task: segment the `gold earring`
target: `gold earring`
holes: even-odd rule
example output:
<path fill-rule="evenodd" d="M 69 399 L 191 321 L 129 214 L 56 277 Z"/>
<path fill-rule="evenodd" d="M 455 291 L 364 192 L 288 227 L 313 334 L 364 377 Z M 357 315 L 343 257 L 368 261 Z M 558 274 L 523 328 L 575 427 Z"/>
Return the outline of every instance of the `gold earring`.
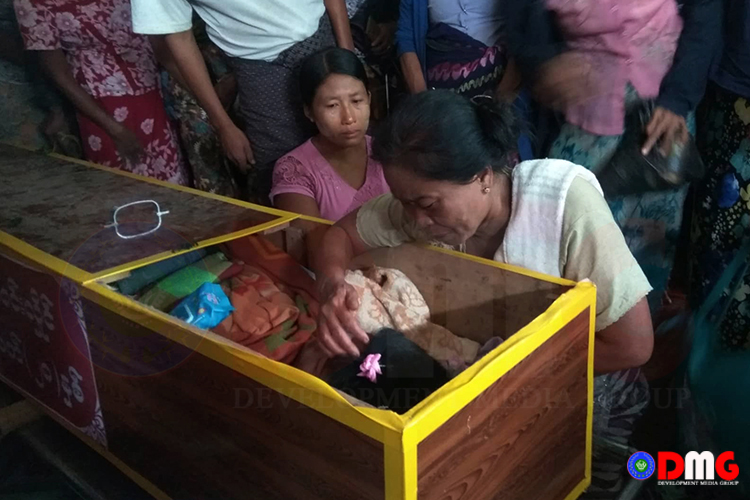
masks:
<path fill-rule="evenodd" d="M 483 195 L 484 193 L 485 195 L 490 193 L 490 187 L 486 186 L 482 188 Z"/>

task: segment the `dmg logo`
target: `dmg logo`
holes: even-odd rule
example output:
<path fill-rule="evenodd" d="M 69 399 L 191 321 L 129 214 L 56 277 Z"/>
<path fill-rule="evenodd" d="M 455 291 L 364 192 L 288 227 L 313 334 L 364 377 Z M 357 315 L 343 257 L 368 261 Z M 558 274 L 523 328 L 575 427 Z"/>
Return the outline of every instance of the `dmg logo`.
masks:
<path fill-rule="evenodd" d="M 657 478 L 660 484 L 717 485 L 738 485 L 739 468 L 735 461 L 734 451 L 723 452 L 716 458 L 712 452 L 706 451 L 699 453 L 692 450 L 683 457 L 677 453 L 671 452 L 658 452 Z M 679 479 L 684 475 L 684 480 Z"/>

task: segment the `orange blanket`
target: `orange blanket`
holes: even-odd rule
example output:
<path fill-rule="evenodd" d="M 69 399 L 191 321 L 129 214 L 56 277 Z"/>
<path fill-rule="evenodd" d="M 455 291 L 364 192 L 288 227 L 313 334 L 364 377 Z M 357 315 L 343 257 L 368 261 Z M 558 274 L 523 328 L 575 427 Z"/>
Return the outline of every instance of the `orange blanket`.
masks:
<path fill-rule="evenodd" d="M 252 236 L 227 243 L 228 252 L 235 262 L 242 261 L 242 271 L 231 280 L 229 297 L 236 310 L 213 330 L 218 334 L 254 350 L 274 360 L 289 364 L 293 363 L 300 350 L 312 337 L 315 331 L 319 305 L 314 298 L 314 282 L 304 269 L 287 254 L 263 239 Z"/>

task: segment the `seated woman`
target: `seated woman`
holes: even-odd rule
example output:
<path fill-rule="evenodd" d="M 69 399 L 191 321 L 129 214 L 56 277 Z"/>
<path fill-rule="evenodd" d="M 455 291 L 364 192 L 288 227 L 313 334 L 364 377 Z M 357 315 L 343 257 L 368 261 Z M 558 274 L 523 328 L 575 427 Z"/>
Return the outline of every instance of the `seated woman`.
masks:
<path fill-rule="evenodd" d="M 321 307 L 317 336 L 328 354 L 357 356 L 368 339 L 355 320 L 357 293 L 343 280 L 352 258 L 373 248 L 397 246 L 414 240 L 433 241 L 459 248 L 468 253 L 574 281 L 591 280 L 597 285 L 596 330 L 594 369 L 600 376 L 595 379 L 594 456 L 594 488 L 606 489 L 607 485 L 597 484 L 598 450 L 611 441 L 627 452 L 627 440 L 638 415 L 644 410 L 648 399 L 647 385 L 638 368 L 649 360 L 653 346 L 653 330 L 646 296 L 652 288 L 629 250 L 592 172 L 563 160 L 535 160 L 512 166 L 516 140 L 513 112 L 488 100 L 473 102 L 452 92 L 435 90 L 407 97 L 374 141 L 374 156 L 383 163 L 384 173 L 392 192 L 369 202 L 328 229 L 314 253 L 312 263 L 317 275 Z"/>
<path fill-rule="evenodd" d="M 353 52 L 338 48 L 331 48 L 313 55 L 303 63 L 300 73 L 300 84 L 305 114 L 318 128 L 317 135 L 278 160 L 274 168 L 271 200 L 277 208 L 305 215 L 336 221 L 371 199 L 389 191 L 381 165 L 371 158 L 370 137 L 366 135 L 370 116 L 370 97 L 367 87 L 367 77 L 363 65 Z"/>

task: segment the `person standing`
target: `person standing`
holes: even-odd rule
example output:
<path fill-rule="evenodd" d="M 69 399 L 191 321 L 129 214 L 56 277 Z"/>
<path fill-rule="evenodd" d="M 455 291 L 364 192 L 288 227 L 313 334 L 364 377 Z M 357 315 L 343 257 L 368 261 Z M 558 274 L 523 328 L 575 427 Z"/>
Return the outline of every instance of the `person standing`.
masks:
<path fill-rule="evenodd" d="M 688 130 L 694 128 L 693 113 L 703 95 L 718 41 L 705 34 L 721 21 L 714 0 L 648 0 L 638 4 L 616 0 L 606 2 L 561 0 L 525 1 L 504 3 L 511 51 L 538 100 L 548 107 L 564 114 L 565 121 L 549 152 L 549 157 L 563 159 L 582 165 L 598 175 L 607 165 L 623 139 L 626 110 L 644 100 L 653 100 L 656 108 L 645 131 L 644 153 L 657 146 L 664 154 L 672 151 L 673 144 L 687 141 Z M 688 187 L 677 189 L 613 197 L 607 200 L 631 250 L 655 289 L 648 299 L 653 313 L 660 307 L 672 268 L 682 221 L 683 206 Z"/>
<path fill-rule="evenodd" d="M 64 99 L 57 91 L 43 76 L 36 57 L 24 50 L 23 42 L 17 21 L 12 0 L 0 0 L 0 97 L 0 116 L 5 117 L 0 126 L 0 140 L 16 146 L 37 150 L 49 151 L 73 157 L 80 158 L 82 154 L 74 112 L 65 105 Z"/>
<path fill-rule="evenodd" d="M 697 185 L 692 224 L 692 258 L 691 288 L 693 308 L 699 308 L 711 292 L 729 264 L 736 256 L 746 238 L 750 238 L 750 0 L 714 0 L 714 8 L 724 13 L 723 49 L 711 77 L 710 85 L 698 121 L 697 144 L 707 168 L 707 177 Z M 742 279 L 737 292 L 732 296 L 725 295 L 719 308 L 726 311 L 723 321 L 716 327 L 721 336 L 721 347 L 731 351 L 750 351 L 750 271 Z M 714 35 L 721 40 L 721 26 L 714 25 Z"/>
<path fill-rule="evenodd" d="M 400 5 L 400 13 L 396 35 L 397 49 L 406 84 L 410 93 L 417 93 L 432 88 L 449 89 L 469 97 L 486 93 L 494 94 L 502 79 L 506 65 L 506 53 L 502 46 L 503 28 L 501 2 L 489 2 L 481 0 L 403 0 Z"/>
<path fill-rule="evenodd" d="M 38 52 L 40 65 L 76 108 L 85 157 L 92 162 L 173 183 L 187 185 L 189 181 L 175 134 L 170 125 L 159 88 L 157 64 L 148 39 L 132 32 L 129 0 L 101 0 L 85 3 L 72 0 L 15 0 L 14 6 L 26 49 Z"/>
<path fill-rule="evenodd" d="M 240 168 L 248 171 L 248 188 L 251 201 L 267 203 L 273 165 L 278 158 L 310 138 L 314 132 L 309 121 L 304 116 L 297 88 L 296 72 L 302 60 L 321 49 L 336 45 L 353 51 L 353 43 L 344 0 L 289 0 L 282 2 L 271 0 L 206 0 L 199 2 L 188 0 L 133 0 L 133 25 L 136 32 L 149 35 L 165 35 L 165 41 L 184 80 L 208 115 L 218 133 L 227 156 Z M 191 31 L 193 8 L 206 23 L 208 34 L 212 41 L 227 54 L 236 74 L 239 94 L 239 114 L 244 123 L 244 132 L 231 120 L 215 91 L 205 64 Z"/>

